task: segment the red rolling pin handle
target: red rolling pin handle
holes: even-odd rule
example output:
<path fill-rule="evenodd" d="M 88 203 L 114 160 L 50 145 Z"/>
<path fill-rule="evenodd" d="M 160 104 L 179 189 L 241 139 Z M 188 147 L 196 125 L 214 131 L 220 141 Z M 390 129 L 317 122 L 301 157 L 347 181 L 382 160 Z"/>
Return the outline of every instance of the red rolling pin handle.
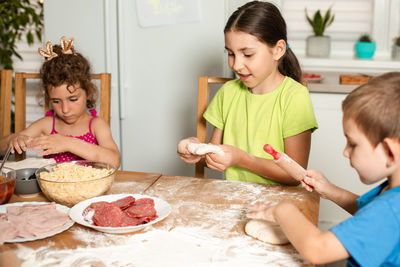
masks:
<path fill-rule="evenodd" d="M 264 147 L 264 151 L 273 156 L 274 158 L 274 162 L 283 169 L 294 178 L 297 180 L 301 181 L 311 188 L 313 188 L 312 186 L 304 182 L 304 177 L 306 170 L 286 154 L 282 152 L 277 152 L 271 145 L 267 144 Z"/>

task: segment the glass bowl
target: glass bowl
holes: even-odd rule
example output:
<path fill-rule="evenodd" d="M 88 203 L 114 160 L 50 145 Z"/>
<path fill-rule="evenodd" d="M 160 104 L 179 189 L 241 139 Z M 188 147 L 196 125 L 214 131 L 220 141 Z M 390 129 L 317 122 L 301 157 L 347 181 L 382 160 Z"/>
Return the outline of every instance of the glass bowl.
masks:
<path fill-rule="evenodd" d="M 0 173 L 0 204 L 4 204 L 8 202 L 12 195 L 14 191 L 16 183 L 16 171 L 12 169 L 5 167 L 3 167 L 1 172 Z"/>
<path fill-rule="evenodd" d="M 110 164 L 98 162 L 94 162 L 81 160 L 82 161 L 74 161 L 51 164 L 38 169 L 35 173 L 40 187 L 44 195 L 50 200 L 63 205 L 70 207 L 84 200 L 105 194 L 110 188 L 114 180 L 117 169 Z"/>

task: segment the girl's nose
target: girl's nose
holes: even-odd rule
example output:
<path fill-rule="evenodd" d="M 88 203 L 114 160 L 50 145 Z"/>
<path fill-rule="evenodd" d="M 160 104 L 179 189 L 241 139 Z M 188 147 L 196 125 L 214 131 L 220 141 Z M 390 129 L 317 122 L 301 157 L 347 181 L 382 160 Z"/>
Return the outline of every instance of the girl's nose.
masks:
<path fill-rule="evenodd" d="M 62 112 L 65 114 L 67 114 L 70 109 L 69 110 L 69 105 L 65 103 L 63 103 L 62 106 Z"/>
<path fill-rule="evenodd" d="M 348 147 L 347 144 L 343 151 L 343 156 L 347 158 L 349 158 L 349 154 Z"/>
<path fill-rule="evenodd" d="M 243 64 L 242 60 L 241 60 L 237 57 L 234 59 L 233 60 L 232 69 L 237 72 L 238 72 L 243 68 Z"/>

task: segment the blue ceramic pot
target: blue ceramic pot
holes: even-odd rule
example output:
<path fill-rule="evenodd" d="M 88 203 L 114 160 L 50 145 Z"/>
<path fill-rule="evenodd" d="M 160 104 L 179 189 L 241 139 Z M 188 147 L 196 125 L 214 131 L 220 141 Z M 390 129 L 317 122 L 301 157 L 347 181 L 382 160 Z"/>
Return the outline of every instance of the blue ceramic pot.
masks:
<path fill-rule="evenodd" d="M 356 45 L 356 51 L 357 55 L 359 58 L 368 59 L 372 58 L 376 49 L 376 45 L 375 43 L 367 42 L 357 42 Z"/>

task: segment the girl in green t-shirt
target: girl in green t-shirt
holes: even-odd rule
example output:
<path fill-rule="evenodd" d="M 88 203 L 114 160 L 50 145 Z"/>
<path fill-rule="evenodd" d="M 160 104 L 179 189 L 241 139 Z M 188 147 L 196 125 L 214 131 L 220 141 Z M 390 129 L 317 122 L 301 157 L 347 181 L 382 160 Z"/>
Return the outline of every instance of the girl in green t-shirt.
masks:
<path fill-rule="evenodd" d="M 215 126 L 210 140 L 211 144 L 218 145 L 225 153 L 207 153 L 205 157 L 207 166 L 212 169 L 225 172 L 226 179 L 262 183 L 295 185 L 300 184 L 273 162 L 272 157 L 263 151 L 263 145 L 269 143 L 279 151 L 283 151 L 305 168 L 307 167 L 311 141 L 311 133 L 318 127 L 316 121 L 307 88 L 301 84 L 301 70 L 296 57 L 287 43 L 286 24 L 277 7 L 270 3 L 254 1 L 246 4 L 236 10 L 229 19 L 224 29 L 225 39 L 225 45 L 228 55 L 228 63 L 239 79 L 228 82 L 219 90 L 203 115 L 208 122 Z M 197 163 L 202 156 L 189 152 L 188 143 L 200 143 L 195 136 L 179 141 L 178 148 L 178 153 L 182 160 L 188 163 Z"/>

